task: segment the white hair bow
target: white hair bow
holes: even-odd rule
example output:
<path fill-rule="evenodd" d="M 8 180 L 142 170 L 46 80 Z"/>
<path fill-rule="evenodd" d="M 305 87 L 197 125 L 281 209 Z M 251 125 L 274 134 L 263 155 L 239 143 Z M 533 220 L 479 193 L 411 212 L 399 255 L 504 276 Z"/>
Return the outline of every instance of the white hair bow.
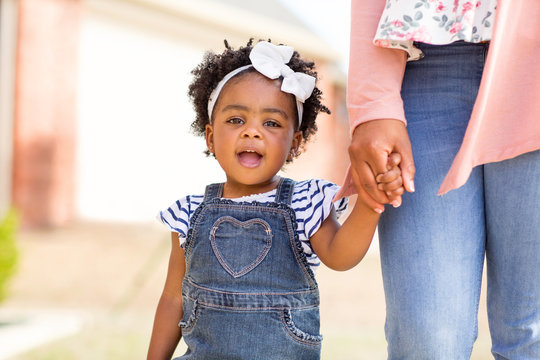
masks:
<path fill-rule="evenodd" d="M 271 79 L 283 78 L 281 90 L 287 93 L 293 94 L 296 98 L 296 102 L 299 120 L 298 128 L 301 124 L 303 111 L 303 102 L 310 97 L 314 89 L 316 80 L 313 76 L 300 72 L 294 72 L 290 67 L 286 65 L 292 57 L 294 50 L 292 47 L 281 45 L 275 45 L 265 41 L 261 41 L 254 46 L 249 55 L 252 64 L 238 68 L 226 75 L 218 84 L 210 96 L 208 104 L 208 114 L 210 119 L 216 101 L 225 83 L 238 73 L 252 66 L 260 73 Z"/>
<path fill-rule="evenodd" d="M 259 42 L 253 48 L 249 56 L 255 69 L 262 74 L 271 79 L 276 79 L 283 75 L 282 91 L 293 94 L 299 101 L 304 102 L 312 93 L 315 86 L 315 78 L 307 74 L 300 72 L 294 72 L 290 67 L 286 65 L 292 57 L 294 50 L 292 47 L 281 45 L 275 45 L 268 42 Z"/>

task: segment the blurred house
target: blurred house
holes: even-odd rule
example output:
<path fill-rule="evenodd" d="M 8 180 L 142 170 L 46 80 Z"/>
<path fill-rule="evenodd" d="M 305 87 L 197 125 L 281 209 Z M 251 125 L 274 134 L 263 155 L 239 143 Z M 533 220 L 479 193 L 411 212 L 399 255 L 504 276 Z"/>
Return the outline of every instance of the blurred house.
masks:
<path fill-rule="evenodd" d="M 344 101 L 345 76 L 338 66 L 339 56 L 278 1 L 216 0 L 0 0 L 0 217 L 11 204 L 20 212 L 24 226 L 59 226 L 76 219 L 120 221 L 152 221 L 156 211 L 180 196 L 194 192 L 202 192 L 207 182 L 224 180 L 216 161 L 203 155 L 205 142 L 188 132 L 194 115 L 186 94 L 192 71 L 208 48 L 221 53 L 224 38 L 235 47 L 245 44 L 250 37 L 291 45 L 305 57 L 316 61 L 322 79 L 320 85 L 333 115 L 319 117 L 319 133 L 303 155 L 285 170 L 287 175 L 299 179 L 317 176 L 340 182 L 347 164 L 348 125 Z"/>

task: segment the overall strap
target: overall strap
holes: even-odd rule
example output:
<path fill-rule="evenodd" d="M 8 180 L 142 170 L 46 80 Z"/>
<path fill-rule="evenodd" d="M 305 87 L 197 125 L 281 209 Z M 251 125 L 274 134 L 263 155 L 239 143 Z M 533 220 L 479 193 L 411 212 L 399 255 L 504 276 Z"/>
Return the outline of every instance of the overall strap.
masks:
<path fill-rule="evenodd" d="M 276 193 L 275 202 L 280 203 L 284 203 L 288 205 L 292 204 L 291 203 L 294 187 L 295 183 L 292 179 L 286 178 L 281 178 L 276 190 Z"/>
<path fill-rule="evenodd" d="M 222 197 L 224 183 L 215 183 L 213 184 L 207 185 L 205 192 L 205 196 L 203 201 L 207 201 L 216 198 Z"/>

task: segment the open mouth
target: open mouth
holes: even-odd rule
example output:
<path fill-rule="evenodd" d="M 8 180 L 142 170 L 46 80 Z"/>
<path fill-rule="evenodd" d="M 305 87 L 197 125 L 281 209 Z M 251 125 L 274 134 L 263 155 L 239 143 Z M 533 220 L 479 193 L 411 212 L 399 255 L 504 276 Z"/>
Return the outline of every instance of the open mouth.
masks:
<path fill-rule="evenodd" d="M 250 168 L 257 167 L 260 163 L 262 159 L 262 155 L 253 150 L 247 150 L 241 152 L 237 154 L 237 156 L 241 165 Z"/>

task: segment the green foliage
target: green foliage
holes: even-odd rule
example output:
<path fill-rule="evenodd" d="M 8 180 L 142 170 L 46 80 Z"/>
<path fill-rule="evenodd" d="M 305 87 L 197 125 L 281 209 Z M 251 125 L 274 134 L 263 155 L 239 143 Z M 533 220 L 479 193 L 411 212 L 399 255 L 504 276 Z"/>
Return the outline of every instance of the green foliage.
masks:
<path fill-rule="evenodd" d="M 17 218 L 14 211 L 9 211 L 4 219 L 0 219 L 0 302 L 7 296 L 7 282 L 12 275 L 14 275 L 16 268 L 18 256 L 18 250 L 16 246 L 15 235 L 17 227 Z"/>

